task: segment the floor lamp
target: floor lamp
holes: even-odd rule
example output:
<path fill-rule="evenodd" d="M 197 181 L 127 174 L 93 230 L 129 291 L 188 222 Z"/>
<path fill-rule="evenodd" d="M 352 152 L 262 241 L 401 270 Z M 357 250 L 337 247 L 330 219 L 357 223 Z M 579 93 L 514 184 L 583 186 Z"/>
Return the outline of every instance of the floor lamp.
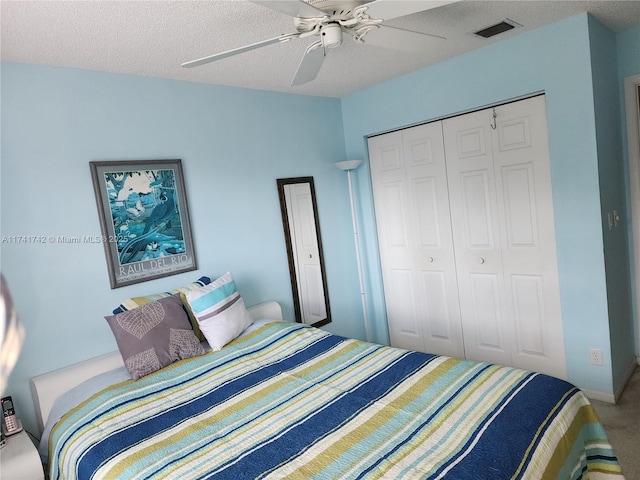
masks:
<path fill-rule="evenodd" d="M 357 221 L 352 180 L 352 171 L 359 167 L 362 162 L 361 160 L 348 160 L 346 161 L 336 163 L 335 166 L 340 169 L 347 172 L 348 183 L 352 217 L 353 231 L 355 246 L 357 265 L 359 277 L 361 301 L 362 301 L 363 317 L 365 329 L 366 340 L 371 342 L 371 337 L 367 311 L 361 257 L 358 236 Z"/>

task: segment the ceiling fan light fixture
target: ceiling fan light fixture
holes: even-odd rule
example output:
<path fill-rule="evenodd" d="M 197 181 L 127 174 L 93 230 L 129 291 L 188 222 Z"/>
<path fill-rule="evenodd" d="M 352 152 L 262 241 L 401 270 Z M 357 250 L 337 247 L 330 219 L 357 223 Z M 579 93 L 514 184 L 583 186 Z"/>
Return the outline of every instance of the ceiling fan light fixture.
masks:
<path fill-rule="evenodd" d="M 322 26 L 320 34 L 321 36 L 322 43 L 325 48 L 335 48 L 339 46 L 342 42 L 342 30 L 340 25 L 336 23 L 329 23 L 329 24 Z"/>

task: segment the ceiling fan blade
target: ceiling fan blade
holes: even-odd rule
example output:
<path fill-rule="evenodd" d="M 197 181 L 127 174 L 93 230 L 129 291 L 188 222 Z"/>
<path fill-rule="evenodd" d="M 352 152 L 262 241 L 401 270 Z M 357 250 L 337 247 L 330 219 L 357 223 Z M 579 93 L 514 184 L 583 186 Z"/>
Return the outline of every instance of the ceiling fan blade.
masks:
<path fill-rule="evenodd" d="M 327 15 L 326 13 L 301 0 L 248 0 L 253 3 L 267 7 L 293 17 L 312 18 L 319 17 L 323 17 Z"/>
<path fill-rule="evenodd" d="M 241 47 L 205 57 L 191 61 L 183 63 L 181 67 L 189 68 L 198 66 L 232 56 L 259 48 L 276 43 L 289 41 L 294 38 L 298 38 L 300 34 L 298 33 L 293 33 L 291 34 L 285 34 L 280 36 L 265 40 Z"/>
<path fill-rule="evenodd" d="M 314 80 L 319 72 L 324 61 L 325 56 L 325 52 L 321 42 L 319 41 L 310 45 L 307 49 L 301 61 L 294 77 L 291 82 L 290 86 L 297 86 Z"/>
<path fill-rule="evenodd" d="M 376 28 L 370 30 L 364 35 L 362 39 L 365 44 L 372 45 L 384 48 L 415 53 L 421 53 L 446 39 L 443 37 L 416 32 L 383 25 L 381 25 Z"/>
<path fill-rule="evenodd" d="M 416 13 L 459 1 L 460 0 L 375 0 L 366 4 L 367 8 L 365 11 L 372 19 L 379 19 L 388 20 L 399 17 Z"/>

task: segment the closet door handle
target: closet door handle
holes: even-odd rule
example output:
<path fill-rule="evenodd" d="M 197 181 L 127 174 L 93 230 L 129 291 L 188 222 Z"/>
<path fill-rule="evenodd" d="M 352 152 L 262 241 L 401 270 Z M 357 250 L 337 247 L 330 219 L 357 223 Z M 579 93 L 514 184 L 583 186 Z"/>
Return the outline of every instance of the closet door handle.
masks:
<path fill-rule="evenodd" d="M 428 263 L 432 263 L 434 262 L 434 258 L 432 256 L 428 256 L 430 257 L 426 257 L 428 258 L 426 259 Z"/>
<path fill-rule="evenodd" d="M 485 263 L 485 259 L 483 257 L 479 257 L 478 259 L 478 263 L 480 264 L 484 264 Z"/>

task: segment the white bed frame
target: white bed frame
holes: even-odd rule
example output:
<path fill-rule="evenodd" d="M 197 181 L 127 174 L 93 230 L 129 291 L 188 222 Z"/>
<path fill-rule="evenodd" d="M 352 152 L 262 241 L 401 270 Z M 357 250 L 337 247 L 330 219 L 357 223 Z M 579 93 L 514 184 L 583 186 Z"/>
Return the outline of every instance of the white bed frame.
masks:
<path fill-rule="evenodd" d="M 82 362 L 31 378 L 30 383 L 40 435 L 42 433 L 52 407 L 56 399 L 60 396 L 91 377 L 122 367 L 124 364 L 119 351 L 115 351 Z M 247 308 L 253 320 L 262 319 L 282 320 L 282 311 L 280 305 L 274 301 L 268 301 Z"/>

